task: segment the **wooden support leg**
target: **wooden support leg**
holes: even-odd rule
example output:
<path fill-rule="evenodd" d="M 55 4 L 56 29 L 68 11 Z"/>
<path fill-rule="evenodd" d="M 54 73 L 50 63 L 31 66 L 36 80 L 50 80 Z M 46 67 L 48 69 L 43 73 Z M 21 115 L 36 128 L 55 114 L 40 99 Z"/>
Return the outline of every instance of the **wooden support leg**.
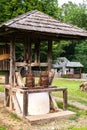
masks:
<path fill-rule="evenodd" d="M 50 98 L 51 106 L 54 111 L 58 111 L 58 107 L 56 102 L 51 93 L 49 94 Z"/>
<path fill-rule="evenodd" d="M 28 96 L 27 92 L 24 92 L 23 95 L 23 116 L 27 116 L 28 114 Z"/>
<path fill-rule="evenodd" d="M 63 90 L 63 109 L 66 110 L 67 110 L 67 89 L 65 90 Z"/>

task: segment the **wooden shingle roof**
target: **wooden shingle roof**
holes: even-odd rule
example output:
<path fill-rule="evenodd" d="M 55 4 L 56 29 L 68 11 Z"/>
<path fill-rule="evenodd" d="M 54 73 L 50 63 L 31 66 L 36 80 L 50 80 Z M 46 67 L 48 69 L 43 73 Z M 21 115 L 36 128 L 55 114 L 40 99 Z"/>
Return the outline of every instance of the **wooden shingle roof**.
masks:
<path fill-rule="evenodd" d="M 86 38 L 87 40 L 87 31 L 84 30 L 75 26 L 64 23 L 61 22 L 55 19 L 48 15 L 36 10 L 35 10 L 28 12 L 15 18 L 10 20 L 10 21 L 7 22 L 2 24 L 0 27 L 0 36 L 2 33 L 2 28 L 7 28 L 19 30 L 33 32 L 38 32 L 44 34 L 42 33 L 46 34 L 53 35 L 57 38 L 59 37 L 62 38 L 66 37 L 68 40 L 71 36 L 71 38 L 76 39 L 84 39 Z"/>

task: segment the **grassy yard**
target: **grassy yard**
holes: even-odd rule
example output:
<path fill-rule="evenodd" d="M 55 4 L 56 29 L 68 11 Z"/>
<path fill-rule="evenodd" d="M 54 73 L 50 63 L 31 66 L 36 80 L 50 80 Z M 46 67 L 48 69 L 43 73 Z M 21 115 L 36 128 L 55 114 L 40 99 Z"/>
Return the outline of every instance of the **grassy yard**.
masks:
<path fill-rule="evenodd" d="M 68 96 L 69 100 L 77 101 L 83 103 L 87 104 L 87 99 L 86 101 L 87 97 L 87 92 L 84 92 L 80 91 L 79 87 L 82 82 L 85 82 L 83 81 L 77 80 L 73 80 L 61 79 L 55 78 L 53 81 L 53 85 L 57 86 L 58 87 L 63 87 L 67 88 L 68 92 Z M 62 96 L 58 93 L 55 93 L 56 96 Z"/>
<path fill-rule="evenodd" d="M 84 92 L 80 91 L 79 86 L 82 82 L 83 82 L 85 81 L 76 80 L 72 80 L 62 79 L 54 78 L 53 83 L 52 85 L 55 86 L 59 87 L 63 87 L 67 88 L 68 92 L 68 101 L 77 102 L 78 102 L 87 106 L 87 92 Z M 75 106 L 71 104 L 68 104 L 68 110 L 70 110 L 76 112 L 76 116 L 74 117 L 69 118 L 69 120 L 74 120 L 74 121 L 81 117 L 85 117 L 83 118 L 87 117 L 87 110 L 83 110 L 78 108 Z M 70 128 L 67 130 L 87 130 L 87 126 L 84 127 L 82 124 L 82 127 L 78 128 L 80 127 L 74 128 Z M 53 95 L 60 98 L 62 97 L 62 92 L 54 92 Z M 0 85 L 0 92 L 3 92 L 4 90 L 4 85 Z M 57 101 L 58 106 L 61 108 L 62 108 L 62 103 L 59 101 Z M 0 130 L 7 130 L 2 126 L 0 126 Z"/>

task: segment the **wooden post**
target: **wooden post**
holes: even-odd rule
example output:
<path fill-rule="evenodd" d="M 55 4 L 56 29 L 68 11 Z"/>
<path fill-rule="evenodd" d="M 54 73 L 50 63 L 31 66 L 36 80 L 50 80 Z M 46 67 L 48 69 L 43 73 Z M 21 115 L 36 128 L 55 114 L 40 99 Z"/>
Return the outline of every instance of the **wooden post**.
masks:
<path fill-rule="evenodd" d="M 25 92 L 23 94 L 23 116 L 27 116 L 28 114 L 28 94 L 29 93 Z"/>
<path fill-rule="evenodd" d="M 9 89 L 10 101 L 10 108 L 12 111 L 13 107 L 12 95 L 12 87 L 16 86 L 15 85 L 15 38 L 12 37 L 10 45 L 10 86 L 11 88 Z"/>
<path fill-rule="evenodd" d="M 30 64 L 29 68 L 28 68 L 31 73 L 31 57 L 32 49 L 30 48 L 32 48 L 31 44 L 32 46 L 30 39 L 30 37 L 28 35 L 24 38 L 26 38 L 25 41 L 25 45 L 24 43 L 25 47 L 25 58 L 24 56 L 26 63 Z"/>
<path fill-rule="evenodd" d="M 9 84 L 9 71 L 6 71 L 5 74 L 5 84 Z"/>
<path fill-rule="evenodd" d="M 38 40 L 36 40 L 35 47 L 35 63 L 40 63 L 40 41 Z"/>
<path fill-rule="evenodd" d="M 15 81 L 15 42 L 14 44 L 15 41 L 13 37 L 10 44 L 10 83 L 11 87 L 14 87 Z"/>
<path fill-rule="evenodd" d="M 50 71 L 52 66 L 52 40 L 48 40 L 48 71 Z"/>
<path fill-rule="evenodd" d="M 80 77 L 81 79 L 82 68 L 80 68 Z"/>
<path fill-rule="evenodd" d="M 64 90 L 63 91 L 63 110 L 67 110 L 67 89 L 66 89 Z"/>

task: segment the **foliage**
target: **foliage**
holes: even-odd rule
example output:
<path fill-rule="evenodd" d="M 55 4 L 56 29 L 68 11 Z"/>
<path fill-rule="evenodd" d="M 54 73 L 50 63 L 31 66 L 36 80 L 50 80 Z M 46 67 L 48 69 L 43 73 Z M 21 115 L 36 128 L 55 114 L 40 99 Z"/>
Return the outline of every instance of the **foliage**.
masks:
<path fill-rule="evenodd" d="M 87 11 L 85 7 L 84 9 L 84 4 L 80 4 L 78 5 L 71 3 L 73 2 L 68 2 L 68 4 L 64 4 L 62 7 L 63 19 L 64 22 L 67 22 L 71 24 L 76 25 L 79 27 L 86 28 L 87 26 L 87 12 L 85 11 Z"/>
<path fill-rule="evenodd" d="M 83 71 L 86 72 L 87 72 L 87 61 L 86 63 L 87 59 L 87 41 L 84 41 L 82 42 L 79 44 L 80 43 L 76 44 L 75 49 L 75 51 L 73 57 L 74 60 L 80 62 L 84 65 Z"/>
<path fill-rule="evenodd" d="M 36 9 L 45 13 L 57 19 L 67 23 L 72 24 L 79 27 L 86 29 L 87 29 L 87 11 L 86 4 L 84 3 L 78 5 L 71 3 L 73 2 L 68 2 L 67 4 L 63 4 L 63 6 L 61 7 L 58 6 L 58 1 L 56 0 L 0 0 L 0 23 L 4 22 L 19 15 L 31 10 L 35 10 Z M 84 66 L 84 72 L 87 72 L 87 65 L 85 61 L 87 60 L 86 56 L 86 43 L 87 41 L 79 42 L 79 44 L 75 41 L 58 41 L 53 43 L 53 52 L 52 59 L 53 57 L 53 62 L 55 62 L 56 58 L 61 56 L 65 56 L 66 57 L 70 60 L 80 61 Z M 41 52 L 42 56 L 41 57 L 41 61 L 43 61 L 48 60 L 44 57 L 47 55 L 47 49 L 46 45 L 43 44 L 41 48 Z M 19 45 L 17 45 L 16 50 L 17 48 L 17 53 L 15 54 L 19 57 L 21 54 L 23 57 L 23 53 L 21 44 Z M 84 50 L 85 52 L 83 55 Z"/>

